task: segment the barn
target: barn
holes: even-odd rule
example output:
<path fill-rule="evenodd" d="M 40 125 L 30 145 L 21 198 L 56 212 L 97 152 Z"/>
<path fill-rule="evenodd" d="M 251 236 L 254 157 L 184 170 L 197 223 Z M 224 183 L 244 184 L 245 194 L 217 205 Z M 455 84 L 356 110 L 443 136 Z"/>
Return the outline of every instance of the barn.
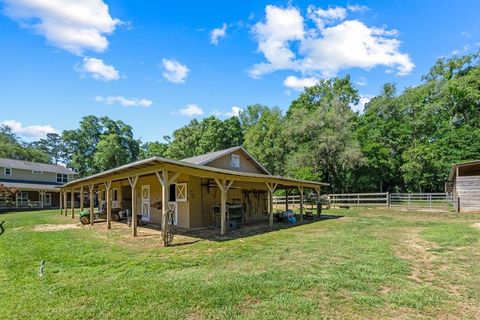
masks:
<path fill-rule="evenodd" d="M 458 212 L 480 212 L 480 160 L 466 162 L 453 164 L 451 170 L 448 181 L 445 188 L 447 192 L 452 192 Z"/>
<path fill-rule="evenodd" d="M 271 226 L 273 222 L 273 191 L 281 189 L 297 189 L 301 196 L 300 219 L 303 219 L 303 194 L 309 189 L 319 196 L 321 187 L 329 184 L 313 181 L 308 181 L 273 175 L 243 147 L 239 146 L 182 160 L 177 160 L 155 157 L 139 161 L 70 182 L 62 186 L 61 190 L 63 197 L 61 211 L 67 213 L 67 194 L 73 199 L 77 193 L 81 195 L 80 208 L 83 209 L 85 200 L 97 198 L 99 207 L 105 207 L 107 218 L 107 228 L 110 229 L 111 211 L 117 208 L 128 210 L 133 216 L 140 215 L 142 224 L 161 224 L 162 232 L 166 227 L 166 214 L 173 211 L 173 223 L 178 230 L 194 230 L 199 228 L 218 227 L 222 236 L 232 226 L 264 221 Z M 94 201 L 88 201 L 93 224 Z M 132 235 L 136 236 L 137 223 L 135 218 L 132 225 Z M 73 202 L 69 208 L 73 214 Z"/>

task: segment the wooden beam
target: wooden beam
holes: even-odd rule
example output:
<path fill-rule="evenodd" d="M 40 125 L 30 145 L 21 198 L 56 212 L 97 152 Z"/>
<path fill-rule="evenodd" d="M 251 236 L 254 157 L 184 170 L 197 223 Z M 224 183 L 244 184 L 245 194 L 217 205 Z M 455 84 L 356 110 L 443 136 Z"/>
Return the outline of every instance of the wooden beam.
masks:
<path fill-rule="evenodd" d="M 94 184 L 91 184 L 89 188 L 89 203 L 90 219 L 90 223 L 93 227 L 94 221 Z"/>
<path fill-rule="evenodd" d="M 298 186 L 300 193 L 300 214 L 299 218 L 300 222 L 303 222 L 304 208 L 304 190 L 303 186 Z"/>
<path fill-rule="evenodd" d="M 322 209 L 321 207 L 320 200 L 320 188 L 318 187 L 319 188 L 315 188 L 315 190 L 317 197 L 317 213 L 318 217 L 320 217 Z"/>
<path fill-rule="evenodd" d="M 285 187 L 285 211 L 288 211 L 289 209 L 289 203 L 288 201 L 289 191 L 288 187 Z"/>
<path fill-rule="evenodd" d="M 175 182 L 178 177 L 179 177 L 180 173 L 176 173 L 168 180 L 168 184 L 170 185 Z"/>
<path fill-rule="evenodd" d="M 132 197 L 132 208 L 131 212 L 132 226 L 132 236 L 135 237 L 137 236 L 137 223 L 136 202 L 136 188 L 139 176 L 128 177 L 129 184 L 130 182 Z"/>
<path fill-rule="evenodd" d="M 269 218 L 269 226 L 272 227 L 273 225 L 273 194 L 277 186 L 277 184 L 267 182 L 266 184 L 268 189 L 268 198 L 269 206 L 268 204 Z"/>
<path fill-rule="evenodd" d="M 59 196 L 59 200 L 60 214 L 63 215 L 63 193 L 64 192 L 60 191 Z"/>
<path fill-rule="evenodd" d="M 227 192 L 228 188 L 227 190 L 226 180 L 222 180 L 221 182 L 222 188 L 220 188 L 221 192 L 221 209 L 220 207 L 221 213 L 221 235 L 225 234 L 227 230 L 226 219 L 226 210 Z"/>
<path fill-rule="evenodd" d="M 74 189 L 72 189 L 71 192 L 71 218 L 74 219 Z"/>
<path fill-rule="evenodd" d="M 39 191 L 39 199 L 41 203 L 41 208 L 44 208 L 44 197 L 45 191 Z"/>
<path fill-rule="evenodd" d="M 111 197 L 110 190 L 112 181 L 107 181 L 106 183 L 105 181 L 106 194 L 106 198 L 107 216 L 107 230 L 111 229 Z"/>
<path fill-rule="evenodd" d="M 161 224 L 162 238 L 166 240 L 165 233 L 167 229 L 167 219 L 168 211 L 169 191 L 170 191 L 169 184 L 168 171 L 166 170 L 162 170 L 161 174 L 162 196 L 162 213 Z M 165 241 L 164 243 L 164 245 L 166 245 Z"/>
<path fill-rule="evenodd" d="M 81 186 L 80 191 L 80 211 L 83 211 L 84 209 L 84 188 L 85 187 Z"/>
<path fill-rule="evenodd" d="M 67 203 L 67 194 L 68 194 L 66 190 L 63 195 L 64 209 L 65 209 L 64 212 L 65 218 L 67 215 L 68 208 Z"/>

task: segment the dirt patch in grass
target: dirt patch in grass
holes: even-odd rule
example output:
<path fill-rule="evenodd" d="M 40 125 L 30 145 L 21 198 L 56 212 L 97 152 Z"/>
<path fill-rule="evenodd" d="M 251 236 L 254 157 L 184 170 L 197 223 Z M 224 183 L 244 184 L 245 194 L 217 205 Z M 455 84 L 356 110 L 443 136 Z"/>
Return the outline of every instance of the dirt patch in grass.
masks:
<path fill-rule="evenodd" d="M 480 223 L 474 223 L 472 226 L 475 228 L 480 228 Z"/>
<path fill-rule="evenodd" d="M 37 225 L 31 229 L 34 231 L 41 232 L 64 231 L 63 230 L 75 229 L 80 228 L 80 225 L 76 224 L 44 224 L 40 225 Z"/>
<path fill-rule="evenodd" d="M 439 247 L 436 244 L 426 241 L 419 236 L 419 230 L 415 229 L 409 233 L 404 235 L 403 239 L 400 239 L 396 248 L 396 255 L 403 259 L 407 260 L 410 263 L 411 271 L 409 278 L 420 284 L 425 284 L 423 283 L 431 284 L 435 277 L 435 275 L 432 271 L 434 262 L 438 256 L 430 251 Z"/>

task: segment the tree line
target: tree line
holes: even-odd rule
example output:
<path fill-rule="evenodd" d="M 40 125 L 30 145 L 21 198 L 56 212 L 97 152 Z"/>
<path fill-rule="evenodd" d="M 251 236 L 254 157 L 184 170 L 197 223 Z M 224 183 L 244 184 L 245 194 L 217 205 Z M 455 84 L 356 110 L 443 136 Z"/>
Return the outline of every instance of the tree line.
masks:
<path fill-rule="evenodd" d="M 64 131 L 60 134 L 48 134 L 46 138 L 30 143 L 23 142 L 6 126 L 0 127 L 0 157 L 66 164 L 83 177 L 137 160 L 155 156 L 182 159 L 235 146 L 242 145 L 273 174 L 330 183 L 329 192 L 405 191 L 442 191 L 452 163 L 480 158 L 480 72 L 479 53 L 465 56 L 439 60 L 422 79 L 420 84 L 398 92 L 395 84 L 387 83 L 381 88 L 381 92 L 366 105 L 363 113 L 354 112 L 351 107 L 358 104 L 360 97 L 349 76 L 321 80 L 314 86 L 305 89 L 291 104 L 285 115 L 280 108 L 257 104 L 248 106 L 238 116 L 222 120 L 212 116 L 199 120 L 195 119 L 159 141 L 143 142 L 134 138 L 132 127 L 121 121 L 90 115 L 82 118 L 77 129 Z"/>

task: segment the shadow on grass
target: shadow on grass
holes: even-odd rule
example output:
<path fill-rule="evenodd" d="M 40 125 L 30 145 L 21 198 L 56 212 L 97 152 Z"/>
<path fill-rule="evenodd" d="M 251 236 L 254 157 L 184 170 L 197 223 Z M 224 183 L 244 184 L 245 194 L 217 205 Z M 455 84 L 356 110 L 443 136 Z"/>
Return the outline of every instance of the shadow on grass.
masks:
<path fill-rule="evenodd" d="M 271 228 L 268 224 L 268 221 L 262 221 L 250 223 L 246 223 L 241 227 L 228 230 L 225 235 L 220 235 L 220 228 L 206 228 L 198 230 L 176 230 L 175 234 L 199 239 L 204 240 L 221 242 L 244 238 L 258 235 L 285 229 L 294 228 L 304 225 L 321 222 L 322 221 L 342 218 L 342 215 L 322 215 L 319 217 L 315 217 L 311 220 L 307 220 L 294 224 L 283 222 L 275 222 Z M 201 240 L 197 240 L 192 242 L 195 243 Z"/>

